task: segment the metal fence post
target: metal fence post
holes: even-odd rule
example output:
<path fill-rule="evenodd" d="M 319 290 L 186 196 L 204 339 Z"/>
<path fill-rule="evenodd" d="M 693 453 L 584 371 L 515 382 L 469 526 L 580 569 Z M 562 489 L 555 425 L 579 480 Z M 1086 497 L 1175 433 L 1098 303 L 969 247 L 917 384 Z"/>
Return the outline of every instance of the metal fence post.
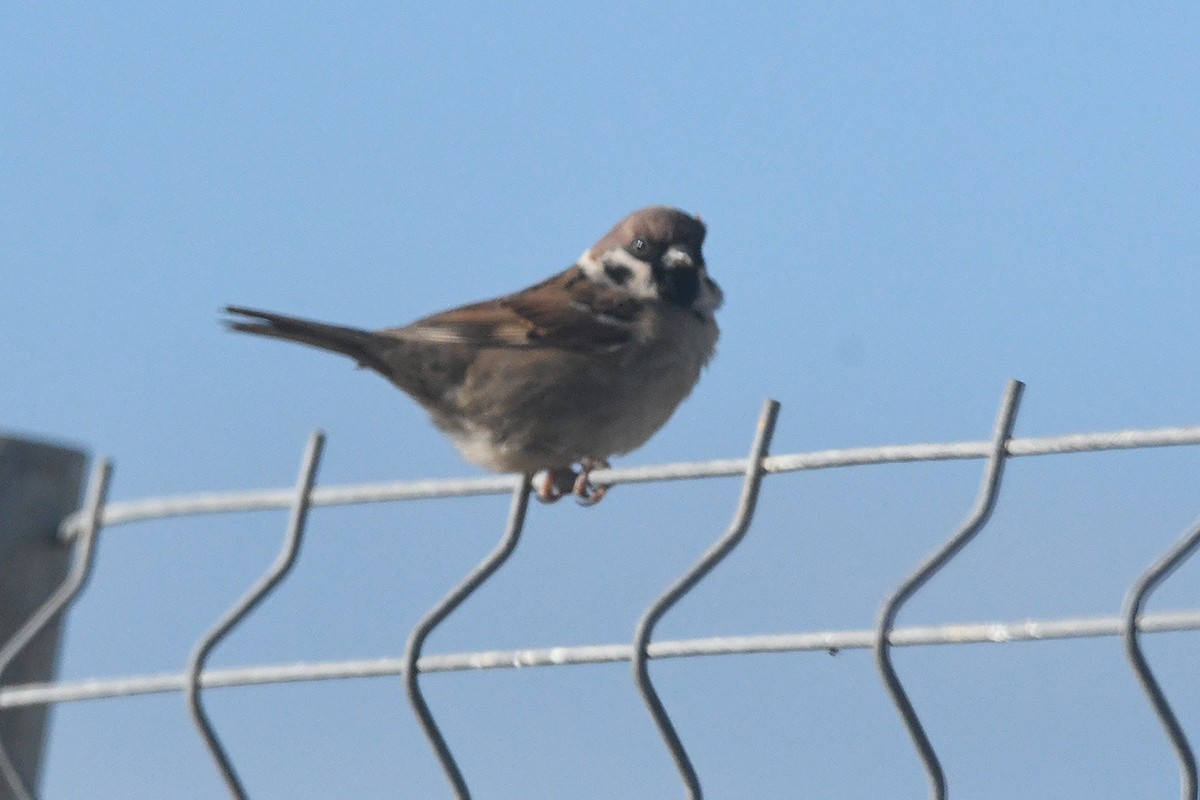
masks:
<path fill-rule="evenodd" d="M 65 578 L 70 561 L 71 545 L 58 539 L 59 524 L 79 507 L 87 455 L 80 450 L 0 435 L 0 642 L 7 641 Z M 38 786 L 49 711 L 47 706 L 36 705 L 0 711 L 0 733 L 18 771 L 27 786 Z M 13 662 L 4 675 L 4 683 L 13 684 L 52 681 L 56 675 L 62 618 L 48 625 Z M 14 798 L 6 782 L 0 781 L 0 800 Z"/>

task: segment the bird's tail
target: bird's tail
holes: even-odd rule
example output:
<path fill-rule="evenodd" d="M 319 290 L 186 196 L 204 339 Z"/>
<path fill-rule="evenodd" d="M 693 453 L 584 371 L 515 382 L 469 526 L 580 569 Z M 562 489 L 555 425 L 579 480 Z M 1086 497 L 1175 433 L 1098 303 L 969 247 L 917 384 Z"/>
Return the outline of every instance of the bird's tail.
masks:
<path fill-rule="evenodd" d="M 362 366 L 370 368 L 387 375 L 388 367 L 381 357 L 376 336 L 370 332 L 355 328 L 332 325 L 244 307 L 229 306 L 224 309 L 229 314 L 245 318 L 226 320 L 225 324 L 232 330 L 296 342 L 348 356 L 354 359 Z"/>

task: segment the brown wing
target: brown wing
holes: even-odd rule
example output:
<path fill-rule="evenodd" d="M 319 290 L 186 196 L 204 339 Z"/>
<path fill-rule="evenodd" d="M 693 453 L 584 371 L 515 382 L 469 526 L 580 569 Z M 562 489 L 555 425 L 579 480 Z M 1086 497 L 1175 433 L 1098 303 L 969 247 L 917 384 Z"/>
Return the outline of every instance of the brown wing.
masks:
<path fill-rule="evenodd" d="M 618 347 L 631 339 L 634 327 L 645 308 L 644 302 L 589 280 L 577 266 L 534 286 L 511 295 L 446 311 L 417 321 L 408 326 L 382 332 L 403 339 L 433 343 L 462 344 L 483 347 L 556 348 L 580 351 L 603 351 Z"/>

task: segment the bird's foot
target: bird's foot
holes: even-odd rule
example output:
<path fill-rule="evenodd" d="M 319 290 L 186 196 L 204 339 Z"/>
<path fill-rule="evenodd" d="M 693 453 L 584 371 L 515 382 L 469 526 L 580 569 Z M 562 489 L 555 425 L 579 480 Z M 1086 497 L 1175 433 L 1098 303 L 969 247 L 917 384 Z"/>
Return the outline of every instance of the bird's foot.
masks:
<path fill-rule="evenodd" d="M 581 468 L 579 472 L 570 467 L 547 470 L 541 473 L 536 485 L 536 497 L 541 503 L 548 504 L 556 502 L 567 494 L 574 494 L 578 504 L 585 507 L 593 505 L 600 501 L 609 489 L 609 485 L 593 485 L 590 481 L 590 473 L 595 469 L 606 469 L 610 466 L 607 461 L 600 459 L 585 458 L 580 461 Z"/>
<path fill-rule="evenodd" d="M 545 504 L 550 504 L 557 501 L 567 494 L 574 491 L 577 480 L 577 474 L 571 467 L 547 470 L 543 473 L 544 477 L 538 483 L 536 493 L 537 500 Z"/>
<path fill-rule="evenodd" d="M 593 469 L 606 469 L 610 466 L 607 461 L 603 459 L 584 458 L 581 462 L 581 470 L 575 478 L 571 492 L 576 496 L 578 505 L 586 507 L 594 505 L 602 499 L 610 487 L 606 484 L 594 485 L 590 483 L 590 474 Z"/>

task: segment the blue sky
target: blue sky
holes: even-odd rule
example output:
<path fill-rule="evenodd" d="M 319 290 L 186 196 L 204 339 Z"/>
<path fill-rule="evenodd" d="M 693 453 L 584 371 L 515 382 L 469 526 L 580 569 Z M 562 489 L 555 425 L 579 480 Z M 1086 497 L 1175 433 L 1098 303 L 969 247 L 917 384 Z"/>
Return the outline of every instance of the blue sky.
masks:
<path fill-rule="evenodd" d="M 215 3 L 192 7 L 133 3 L 6 6 L 0 13 L 0 335 L 0 427 L 73 443 L 116 459 L 113 499 L 291 484 L 309 430 L 329 432 L 321 483 L 474 475 L 409 400 L 340 358 L 222 332 L 218 309 L 232 302 L 375 328 L 525 286 L 563 268 L 631 208 L 669 202 L 708 221 L 707 261 L 726 292 L 719 357 L 667 428 L 623 465 L 744 455 L 764 396 L 783 403 L 773 452 L 987 437 L 1006 378 L 1027 382 L 1017 436 L 1198 423 L 1200 299 L 1200 9 L 1193 3 L 842 4 L 514 3 L 493 5 Z M 1174 797 L 1178 780 L 1168 747 L 1112 639 L 1075 642 L 903 650 L 896 659 L 946 765 L 953 798 Z M 870 627 L 885 594 L 970 509 L 982 464 L 961 462 L 773 476 L 746 543 L 660 625 L 659 637 Z M 992 525 L 902 615 L 901 624 L 1114 614 L 1130 581 L 1200 513 L 1194 486 L 1200 451 L 1181 449 L 1014 460 Z M 654 664 L 653 669 L 710 797 L 924 797 L 924 774 L 864 652 L 735 657 Z M 618 488 L 596 509 L 536 506 L 515 559 L 429 641 L 427 652 L 628 641 L 641 610 L 721 532 L 734 508 L 736 480 Z M 397 655 L 414 621 L 499 537 L 505 497 L 316 510 L 297 572 L 212 658 L 215 666 Z M 428 677 L 429 698 L 478 797 L 679 797 L 678 780 L 622 665 Z M 286 515 L 267 513 L 134 525 L 104 533 L 93 583 L 71 614 L 61 672 L 69 678 L 180 670 L 197 638 L 271 561 Z M 254 798 L 447 796 L 446 786 L 393 678 L 213 692 L 211 711 Z M 176 695 L 70 705 L 57 709 L 44 789 L 50 798 L 219 797 L 220 783 Z M 1195 634 L 1155 635 L 1148 650 L 1194 741 L 1200 738 Z M 1157 594 L 1151 609 L 1196 607 L 1196 563 Z"/>

